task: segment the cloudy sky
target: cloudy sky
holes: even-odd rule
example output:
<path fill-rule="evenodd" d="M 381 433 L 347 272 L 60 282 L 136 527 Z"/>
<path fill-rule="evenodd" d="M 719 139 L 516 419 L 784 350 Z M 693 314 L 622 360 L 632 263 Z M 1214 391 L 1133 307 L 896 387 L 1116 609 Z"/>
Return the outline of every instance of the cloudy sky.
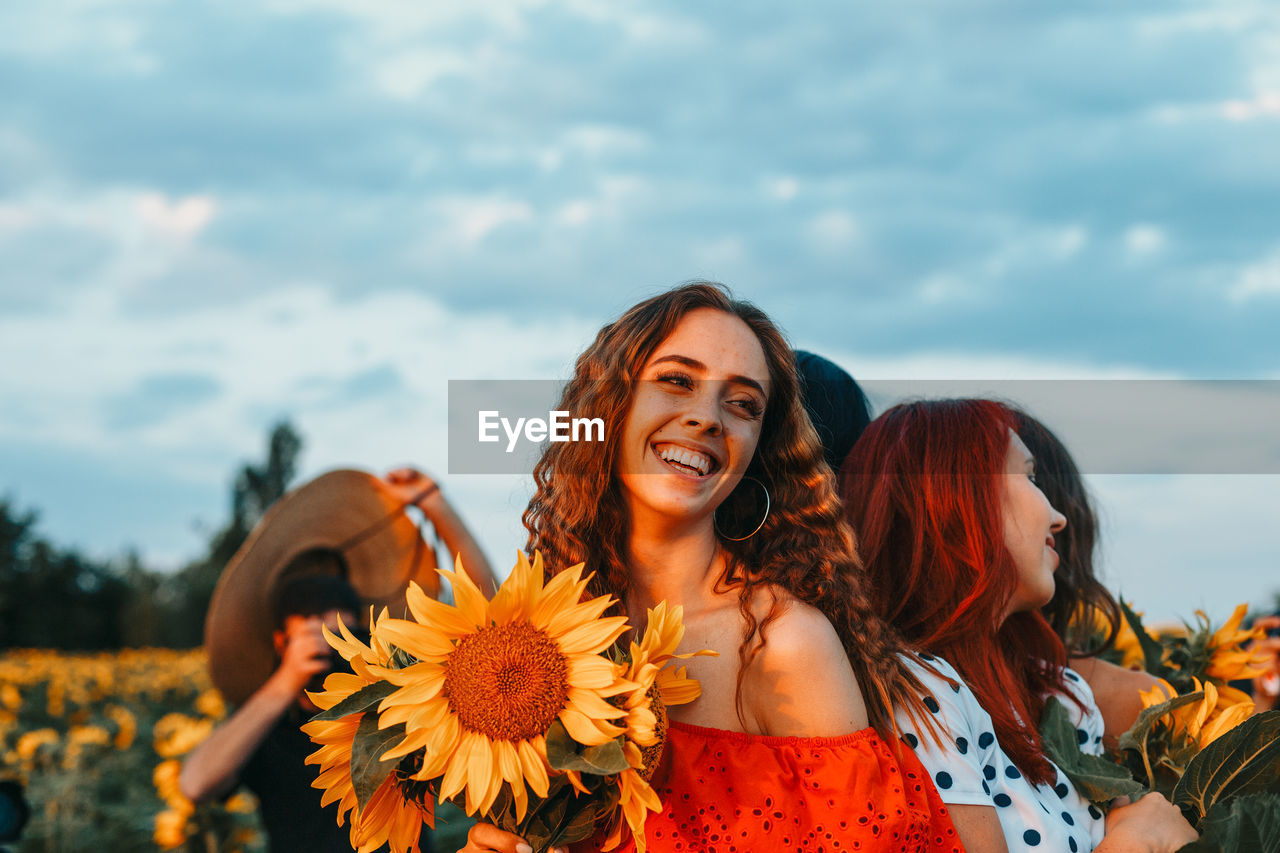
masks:
<path fill-rule="evenodd" d="M 607 0 L 457 2 L 272 0 L 251 4 L 146 0 L 21 0 L 0 5 L 0 495 L 41 512 L 41 530 L 56 541 L 110 557 L 134 546 L 154 566 L 180 565 L 224 519 L 235 466 L 261 457 L 268 426 L 288 416 L 305 436 L 304 474 L 348 464 L 378 470 L 407 461 L 444 475 L 448 378 L 561 378 L 598 326 L 641 297 L 692 277 L 720 279 L 776 317 L 798 345 L 829 355 L 861 378 L 1278 379 L 1280 367 L 1280 8 L 1265 2 L 911 2 L 884 4 L 633 3 Z M 1156 618 L 1267 600 L 1280 581 L 1272 531 L 1280 517 L 1280 467 L 1273 458 L 1248 474 L 1109 474 L 1092 478 L 1107 524 L 1107 579 Z M 528 490 L 520 477 L 462 476 L 444 482 L 501 567 L 524 540 L 517 520 Z"/>

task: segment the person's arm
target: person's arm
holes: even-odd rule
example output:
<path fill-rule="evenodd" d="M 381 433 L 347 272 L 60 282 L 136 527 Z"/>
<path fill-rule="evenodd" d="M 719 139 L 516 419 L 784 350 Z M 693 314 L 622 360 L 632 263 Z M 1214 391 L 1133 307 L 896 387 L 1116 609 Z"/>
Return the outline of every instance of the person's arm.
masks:
<path fill-rule="evenodd" d="M 947 808 L 965 853 L 1007 853 L 1008 847 L 1000 820 L 994 806 L 974 804 L 949 804 Z"/>
<path fill-rule="evenodd" d="M 1144 707 L 1139 693 L 1160 685 L 1158 679 L 1145 672 L 1127 669 L 1097 658 L 1072 658 L 1069 665 L 1088 683 L 1104 722 L 1106 742 L 1113 745 L 1118 737 L 1130 728 Z"/>
<path fill-rule="evenodd" d="M 424 473 L 412 468 L 400 468 L 389 472 L 384 479 L 388 488 L 404 502 L 414 501 L 443 541 L 452 559 L 460 555 L 465 572 L 487 597 L 491 597 L 498 587 L 497 580 L 487 558 L 465 523 L 444 496 L 438 484 Z"/>
<path fill-rule="evenodd" d="M 329 646 L 321 630 L 322 621 L 318 616 L 292 622 L 286 637 L 282 663 L 267 681 L 202 743 L 185 759 L 179 778 L 179 788 L 183 795 L 194 802 L 211 800 L 230 792 L 238 782 L 239 773 L 278 720 L 298 699 L 303 689 L 313 675 L 328 670 L 330 666 Z"/>

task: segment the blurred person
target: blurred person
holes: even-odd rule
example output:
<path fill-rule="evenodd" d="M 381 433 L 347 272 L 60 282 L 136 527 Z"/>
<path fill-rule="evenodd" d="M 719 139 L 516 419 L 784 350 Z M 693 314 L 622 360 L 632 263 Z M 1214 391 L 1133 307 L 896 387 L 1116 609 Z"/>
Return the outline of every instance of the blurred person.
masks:
<path fill-rule="evenodd" d="M 870 403 L 862 389 L 849 373 L 833 362 L 819 355 L 801 350 L 794 352 L 798 374 L 800 378 L 803 404 L 822 446 L 824 459 L 834 472 L 838 472 L 844 459 L 872 418 Z"/>
<path fill-rule="evenodd" d="M 306 693 L 320 690 L 326 673 L 347 666 L 323 637 L 322 625 L 336 631 L 339 619 L 349 626 L 364 626 L 370 605 L 402 611 L 407 582 L 414 580 L 433 596 L 440 591 L 435 555 L 404 510 L 417 506 L 452 554 L 460 554 L 469 577 L 489 595 L 496 587 L 495 577 L 477 543 L 434 481 L 415 469 L 395 469 L 382 480 L 360 471 L 332 471 L 282 497 L 268 512 L 224 570 L 214 594 L 205 628 L 212 681 L 236 709 L 185 761 L 178 783 L 183 795 L 196 802 L 224 797 L 242 783 L 256 794 L 272 853 L 352 851 L 348 830 L 338 825 L 336 803 L 321 807 L 321 791 L 312 787 L 318 770 L 304 761 L 317 748 L 299 728 L 317 709 Z M 424 833 L 423 850 L 430 850 L 429 836 Z"/>
<path fill-rule="evenodd" d="M 1267 659 L 1265 665 L 1266 671 L 1256 676 L 1247 684 L 1248 690 L 1252 696 L 1257 711 L 1280 710 L 1280 612 L 1256 618 L 1251 625 L 1255 628 L 1261 628 L 1266 632 L 1266 636 L 1252 645 L 1252 649 L 1265 655 Z"/>
<path fill-rule="evenodd" d="M 841 494 L 864 556 L 868 592 L 874 606 L 930 664 L 916 670 L 930 692 L 926 702 L 944 736 L 933 738 L 900 713 L 905 738 L 931 773 L 967 850 L 1133 851 L 1174 851 L 1198 837 L 1176 806 L 1158 794 L 1112 808 L 1105 820 L 1046 754 L 1037 726 L 1049 698 L 1059 698 L 1073 719 L 1083 751 L 1101 753 L 1104 722 L 1087 683 L 1067 667 L 1067 650 L 1040 611 L 1053 597 L 1059 556 L 1053 544 L 1068 522 L 1037 487 L 1035 461 L 1016 432 L 1010 409 L 989 400 L 933 400 L 896 405 L 877 418 L 861 436 L 841 471 Z"/>
<path fill-rule="evenodd" d="M 1157 678 L 1143 671 L 1126 669 L 1098 657 L 1113 646 L 1124 619 L 1117 601 L 1096 576 L 1094 562 L 1098 545 L 1099 525 L 1086 485 L 1070 452 L 1058 437 L 1040 421 L 1017 408 L 1011 408 L 1017 434 L 1035 460 L 1036 484 L 1052 506 L 1066 517 L 1065 528 L 1054 533 L 1054 547 L 1059 557 L 1052 598 L 1040 611 L 1067 648 L 1071 668 L 1087 680 L 1105 722 L 1105 736 L 1109 742 L 1128 730 L 1144 707 L 1140 693 L 1160 684 Z M 1094 641 L 1093 626 L 1100 623 L 1110 627 L 1099 643 Z"/>

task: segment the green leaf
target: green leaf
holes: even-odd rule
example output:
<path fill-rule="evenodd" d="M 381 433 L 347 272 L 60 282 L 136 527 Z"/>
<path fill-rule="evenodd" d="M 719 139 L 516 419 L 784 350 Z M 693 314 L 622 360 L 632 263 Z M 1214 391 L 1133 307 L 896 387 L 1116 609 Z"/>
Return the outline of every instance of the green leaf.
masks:
<path fill-rule="evenodd" d="M 527 817 L 523 826 L 510 830 L 524 837 L 537 853 L 548 850 L 554 845 L 560 825 L 565 819 L 566 814 L 574 797 L 572 786 L 566 784 L 561 787 L 535 808 L 531 807 L 531 813 Z"/>
<path fill-rule="evenodd" d="M 1199 840 L 1181 848 L 1179 853 L 1236 853 L 1243 850 L 1252 853 L 1280 853 L 1280 796 L 1272 792 L 1239 797 L 1229 803 L 1219 802 L 1208 812 L 1200 826 L 1201 836 Z"/>
<path fill-rule="evenodd" d="M 332 707 L 315 715 L 312 719 L 319 721 L 333 721 L 352 714 L 361 713 L 371 710 L 379 703 L 395 691 L 397 686 L 388 682 L 379 681 L 362 688 Z"/>
<path fill-rule="evenodd" d="M 1189 806 L 1201 817 L 1206 816 L 1215 804 L 1246 794 L 1268 792 L 1280 794 L 1280 711 L 1268 711 L 1256 715 L 1219 737 L 1198 753 L 1189 763 L 1174 792 L 1173 801 L 1180 806 Z"/>
<path fill-rule="evenodd" d="M 397 764 L 397 760 L 381 761 L 382 756 L 405 737 L 405 724 L 397 724 L 385 729 L 378 729 L 378 715 L 374 712 L 369 712 L 361 719 L 351 748 L 351 779 L 359 806 L 363 809 Z"/>
<path fill-rule="evenodd" d="M 1204 696 L 1203 690 L 1177 696 L 1157 705 L 1146 708 L 1141 712 L 1129 730 L 1120 736 L 1118 744 L 1120 749 L 1134 749 L 1146 755 L 1146 744 L 1154 727 L 1162 716 L 1175 709 L 1201 701 Z"/>
<path fill-rule="evenodd" d="M 392 647 L 392 651 L 390 661 L 393 667 L 399 669 L 403 669 L 418 663 L 418 660 L 402 649 L 397 647 Z"/>
<path fill-rule="evenodd" d="M 559 770 L 570 770 L 597 775 L 614 775 L 622 772 L 630 767 L 623 752 L 621 737 L 598 746 L 584 747 L 571 738 L 562 724 L 557 720 L 550 727 L 546 736 L 548 762 L 552 768 Z"/>
<path fill-rule="evenodd" d="M 1040 729 L 1046 753 L 1070 780 L 1075 788 L 1087 799 L 1105 808 L 1118 796 L 1136 797 L 1147 789 L 1135 779 L 1126 768 L 1106 758 L 1081 752 L 1075 728 L 1068 711 L 1061 701 L 1055 698 L 1048 701 L 1040 722 Z"/>
<path fill-rule="evenodd" d="M 598 746 L 588 747 L 581 752 L 573 755 L 560 764 L 552 764 L 553 768 L 559 770 L 571 770 L 599 776 L 610 776 L 618 774 L 630 768 L 630 765 L 626 758 L 619 738 Z"/>
<path fill-rule="evenodd" d="M 1136 636 L 1144 657 L 1144 668 L 1150 675 L 1161 676 L 1163 672 L 1164 647 L 1148 633 L 1143 625 L 1140 617 L 1129 607 L 1127 603 L 1121 600 L 1120 605 L 1125 619 Z"/>
<path fill-rule="evenodd" d="M 560 828 L 554 842 L 556 846 L 566 846 L 588 838 L 594 833 L 597 819 L 604 811 L 601 804 L 588 801 L 566 820 Z"/>

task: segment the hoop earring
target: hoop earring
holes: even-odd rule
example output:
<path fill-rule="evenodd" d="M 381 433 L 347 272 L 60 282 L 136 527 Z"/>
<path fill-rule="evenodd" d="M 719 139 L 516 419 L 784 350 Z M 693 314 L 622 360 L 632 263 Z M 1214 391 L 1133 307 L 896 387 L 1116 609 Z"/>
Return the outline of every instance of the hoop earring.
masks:
<path fill-rule="evenodd" d="M 768 518 L 771 506 L 771 498 L 767 488 L 762 481 L 754 477 L 744 475 L 743 480 L 749 480 L 759 485 L 764 494 L 765 502 L 765 507 L 763 516 L 751 532 L 742 537 L 732 537 L 725 534 L 719 527 L 716 513 L 713 513 L 713 526 L 717 534 L 727 541 L 740 542 L 750 538 L 761 529 Z"/>

